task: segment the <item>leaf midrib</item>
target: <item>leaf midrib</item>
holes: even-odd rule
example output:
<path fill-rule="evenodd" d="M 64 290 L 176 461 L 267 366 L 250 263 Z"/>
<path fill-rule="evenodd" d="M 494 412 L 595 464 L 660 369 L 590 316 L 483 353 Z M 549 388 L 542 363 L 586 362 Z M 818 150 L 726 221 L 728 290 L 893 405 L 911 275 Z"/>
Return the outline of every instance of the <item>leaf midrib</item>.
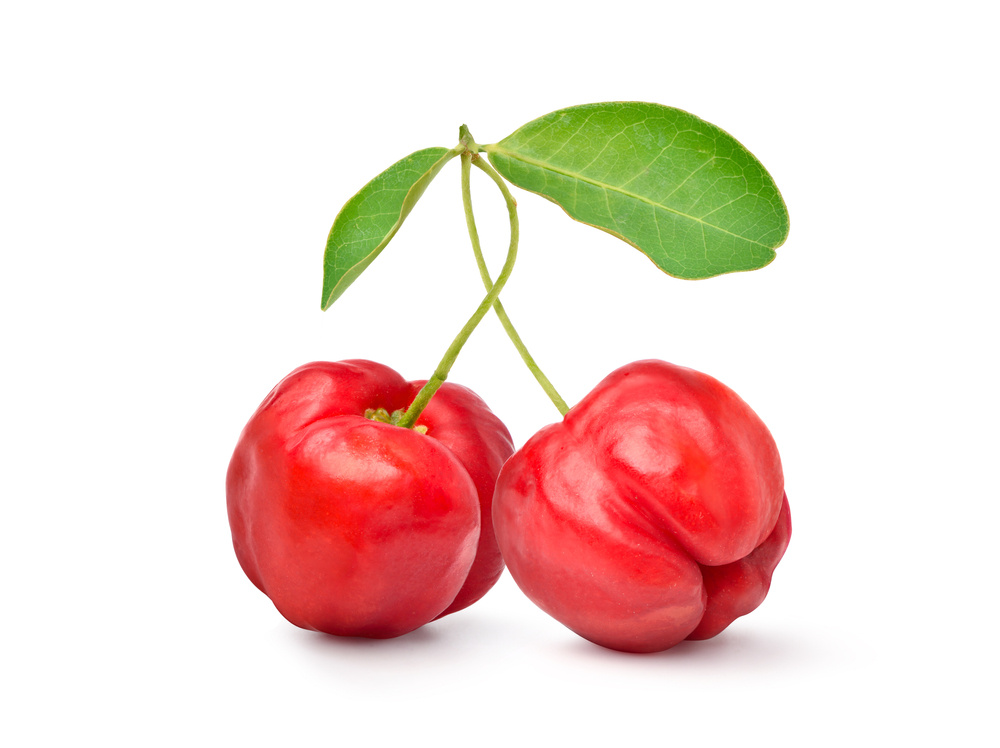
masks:
<path fill-rule="evenodd" d="M 530 158 L 514 152 L 502 147 L 498 144 L 482 147 L 489 153 L 495 153 L 540 169 L 544 169 L 563 176 L 586 183 L 606 191 L 614 191 L 622 195 L 693 221 L 720 232 L 768 249 L 774 249 L 771 245 L 733 232 L 699 218 L 662 204 L 656 202 L 637 194 L 613 185 L 603 184 L 581 174 L 564 169 L 556 168 L 546 162 Z"/>

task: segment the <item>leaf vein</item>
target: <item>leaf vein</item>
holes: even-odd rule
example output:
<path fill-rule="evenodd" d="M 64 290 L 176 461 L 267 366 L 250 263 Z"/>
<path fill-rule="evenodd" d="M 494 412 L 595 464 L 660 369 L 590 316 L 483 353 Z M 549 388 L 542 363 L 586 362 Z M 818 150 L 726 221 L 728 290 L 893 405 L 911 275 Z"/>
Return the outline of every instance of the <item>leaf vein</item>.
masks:
<path fill-rule="evenodd" d="M 624 196 L 677 215 L 707 227 L 748 242 L 767 248 L 772 249 L 768 244 L 733 232 L 700 218 L 652 200 L 614 185 L 605 185 L 583 175 L 569 170 L 556 168 L 552 165 L 508 150 L 497 145 L 492 148 L 493 152 L 500 151 L 509 159 L 518 161 L 528 167 L 533 167 L 540 170 L 544 173 L 548 172 L 585 183 L 606 192 L 613 190 Z"/>

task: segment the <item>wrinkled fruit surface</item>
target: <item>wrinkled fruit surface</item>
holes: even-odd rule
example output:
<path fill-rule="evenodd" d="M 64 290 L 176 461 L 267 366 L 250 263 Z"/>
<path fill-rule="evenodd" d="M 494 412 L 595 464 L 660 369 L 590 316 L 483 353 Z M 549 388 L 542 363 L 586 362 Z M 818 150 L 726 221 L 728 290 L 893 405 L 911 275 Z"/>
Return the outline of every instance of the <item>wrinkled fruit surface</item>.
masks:
<path fill-rule="evenodd" d="M 507 566 L 520 588 L 541 608 L 584 638 L 606 647 L 633 653 L 665 650 L 685 639 L 708 639 L 760 605 L 768 591 L 772 573 L 790 541 L 791 525 L 779 455 L 771 434 L 750 407 L 728 388 L 707 375 L 660 361 L 640 361 L 614 371 L 565 416 L 564 421 L 543 428 L 506 462 L 498 480 L 494 502 L 494 524 Z"/>
<path fill-rule="evenodd" d="M 366 412 L 405 410 L 424 382 L 408 382 L 392 369 L 368 360 L 310 363 L 290 373 L 268 395 L 242 431 L 227 472 L 227 505 L 236 557 L 250 580 L 270 598 L 281 614 L 299 627 L 340 635 L 385 638 L 401 635 L 477 601 L 494 585 L 504 569 L 490 519 L 495 476 L 513 449 L 509 431 L 476 394 L 460 385 L 444 383 L 418 419 L 425 433 L 370 419 Z"/>

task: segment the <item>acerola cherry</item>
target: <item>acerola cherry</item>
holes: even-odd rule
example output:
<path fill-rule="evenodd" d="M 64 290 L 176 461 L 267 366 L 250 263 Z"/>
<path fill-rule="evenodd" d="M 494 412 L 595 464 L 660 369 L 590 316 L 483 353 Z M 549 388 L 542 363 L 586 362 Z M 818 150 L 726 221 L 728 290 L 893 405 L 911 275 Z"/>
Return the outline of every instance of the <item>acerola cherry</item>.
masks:
<path fill-rule="evenodd" d="M 477 601 L 495 584 L 504 567 L 490 521 L 493 489 L 500 467 L 514 449 L 507 429 L 478 396 L 460 385 L 444 383 L 423 411 L 414 430 L 392 425 L 392 414 L 405 410 L 424 382 L 408 382 L 390 368 L 370 361 L 315 362 L 296 369 L 280 382 L 257 409 L 240 436 L 227 473 L 227 504 L 235 552 L 245 573 L 287 619 L 298 626 L 337 635 L 383 638 L 398 636 Z"/>
<path fill-rule="evenodd" d="M 728 388 L 705 374 L 659 361 L 640 361 L 614 371 L 557 423 L 542 429 L 505 463 L 497 483 L 493 509 L 496 532 L 507 566 L 518 585 L 537 605 L 578 634 L 602 646 L 633 653 L 664 650 L 686 639 L 706 639 L 719 633 L 735 619 L 755 609 L 767 595 L 772 573 L 790 541 L 791 524 L 779 455 L 771 434 L 750 407 Z"/>

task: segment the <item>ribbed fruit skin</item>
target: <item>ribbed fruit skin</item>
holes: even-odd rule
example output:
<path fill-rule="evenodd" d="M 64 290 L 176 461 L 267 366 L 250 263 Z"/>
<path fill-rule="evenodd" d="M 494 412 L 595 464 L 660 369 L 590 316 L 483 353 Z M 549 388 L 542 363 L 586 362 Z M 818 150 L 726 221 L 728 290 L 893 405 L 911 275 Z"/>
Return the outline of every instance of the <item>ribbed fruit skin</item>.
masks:
<path fill-rule="evenodd" d="M 266 397 L 242 431 L 227 471 L 227 505 L 235 553 L 248 578 L 270 598 L 280 613 L 297 626 L 336 635 L 384 638 L 399 636 L 477 601 L 495 584 L 504 567 L 492 528 L 491 505 L 496 476 L 513 447 L 507 428 L 470 389 L 451 383 L 442 384 L 416 423 L 427 431 L 407 429 L 370 419 L 365 413 L 382 408 L 390 412 L 407 408 L 424 382 L 405 380 L 391 368 L 368 360 L 309 363 L 291 372 Z"/>
<path fill-rule="evenodd" d="M 687 639 L 704 639 L 718 634 L 736 618 L 754 610 L 767 594 L 772 574 L 789 542 L 791 526 L 780 458 L 772 436 L 758 416 L 736 393 L 708 375 L 659 360 L 634 362 L 611 373 L 558 423 L 543 428 L 507 461 L 498 479 L 494 501 L 494 525 L 505 562 L 517 584 L 538 606 L 584 638 L 608 648 L 631 652 L 659 652 Z"/>

